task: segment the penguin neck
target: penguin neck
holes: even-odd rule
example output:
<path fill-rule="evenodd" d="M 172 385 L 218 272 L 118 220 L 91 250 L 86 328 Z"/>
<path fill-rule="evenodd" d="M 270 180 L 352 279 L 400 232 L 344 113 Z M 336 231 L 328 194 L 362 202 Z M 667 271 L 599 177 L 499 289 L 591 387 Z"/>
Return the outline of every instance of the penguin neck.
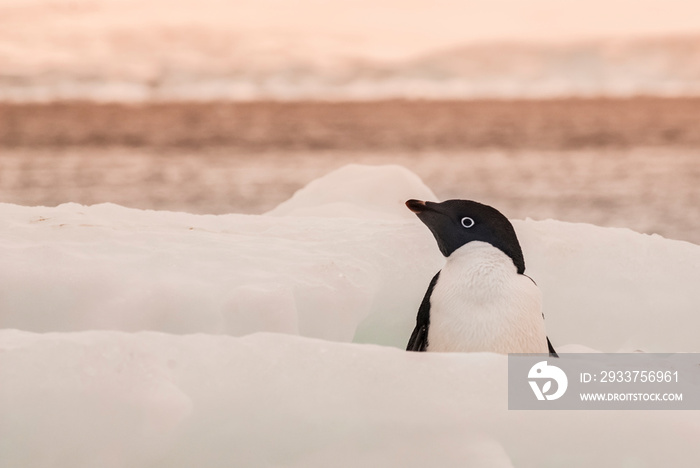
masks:
<path fill-rule="evenodd" d="M 522 263 L 522 267 L 516 263 L 516 260 L 499 248 L 487 242 L 479 241 L 472 241 L 456 249 L 447 259 L 447 265 L 455 264 L 459 264 L 461 268 L 473 268 L 481 270 L 489 270 L 495 273 L 496 271 L 508 274 L 524 274 L 524 262 L 521 254 L 520 259 Z"/>

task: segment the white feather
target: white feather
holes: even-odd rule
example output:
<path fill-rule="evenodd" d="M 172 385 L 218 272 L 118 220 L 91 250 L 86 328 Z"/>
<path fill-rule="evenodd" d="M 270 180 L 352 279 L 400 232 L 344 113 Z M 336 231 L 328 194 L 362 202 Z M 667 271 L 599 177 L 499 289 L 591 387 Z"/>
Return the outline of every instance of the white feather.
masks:
<path fill-rule="evenodd" d="M 458 352 L 472 352 L 487 351 L 501 353 L 544 353 L 548 352 L 542 309 L 542 300 L 540 290 L 531 279 L 518 273 L 513 261 L 502 251 L 485 242 L 473 241 L 459 248 L 449 256 L 431 296 L 430 321 L 427 351 Z"/>

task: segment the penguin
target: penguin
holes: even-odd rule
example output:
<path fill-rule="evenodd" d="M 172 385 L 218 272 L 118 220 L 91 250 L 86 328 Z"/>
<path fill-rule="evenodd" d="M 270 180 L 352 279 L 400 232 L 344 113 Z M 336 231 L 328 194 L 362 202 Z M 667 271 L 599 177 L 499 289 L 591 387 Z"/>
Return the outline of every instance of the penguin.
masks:
<path fill-rule="evenodd" d="M 407 351 L 526 353 L 548 353 L 553 357 L 558 357 L 545 331 L 541 293 L 535 282 L 525 274 L 525 264 L 523 254 L 513 226 L 505 216 L 493 207 L 470 200 L 448 200 L 441 203 L 411 199 L 405 204 L 431 231 L 441 252 L 447 258 L 444 267 L 432 278 L 418 311 L 415 328 L 408 342 Z"/>

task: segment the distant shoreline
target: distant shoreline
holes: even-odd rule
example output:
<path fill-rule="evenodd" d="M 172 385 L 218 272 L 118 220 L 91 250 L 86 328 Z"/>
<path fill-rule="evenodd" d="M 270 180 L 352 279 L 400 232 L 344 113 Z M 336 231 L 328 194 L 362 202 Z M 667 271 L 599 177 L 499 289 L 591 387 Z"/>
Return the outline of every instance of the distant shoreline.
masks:
<path fill-rule="evenodd" d="M 179 102 L 132 104 L 87 102 L 25 103 L 0 103 L 0 147 L 110 146 L 186 148 L 207 147 L 225 147 L 235 151 L 254 152 L 284 150 L 320 151 L 334 150 L 413 151 L 491 148 L 567 149 L 584 148 L 613 148 L 641 146 L 700 146 L 700 98 L 635 97 L 631 98 L 445 101 L 441 100 L 400 100 L 335 102 L 313 101 L 279 102 Z"/>

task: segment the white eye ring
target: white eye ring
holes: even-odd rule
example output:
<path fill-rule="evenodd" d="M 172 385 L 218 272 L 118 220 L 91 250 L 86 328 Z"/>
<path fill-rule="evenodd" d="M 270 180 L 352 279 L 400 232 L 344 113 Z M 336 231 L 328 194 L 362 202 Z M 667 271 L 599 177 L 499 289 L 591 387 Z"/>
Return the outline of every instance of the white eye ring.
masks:
<path fill-rule="evenodd" d="M 461 219 L 461 223 L 463 227 L 468 228 L 470 228 L 474 226 L 475 222 L 472 218 L 468 217 L 465 217 Z"/>

